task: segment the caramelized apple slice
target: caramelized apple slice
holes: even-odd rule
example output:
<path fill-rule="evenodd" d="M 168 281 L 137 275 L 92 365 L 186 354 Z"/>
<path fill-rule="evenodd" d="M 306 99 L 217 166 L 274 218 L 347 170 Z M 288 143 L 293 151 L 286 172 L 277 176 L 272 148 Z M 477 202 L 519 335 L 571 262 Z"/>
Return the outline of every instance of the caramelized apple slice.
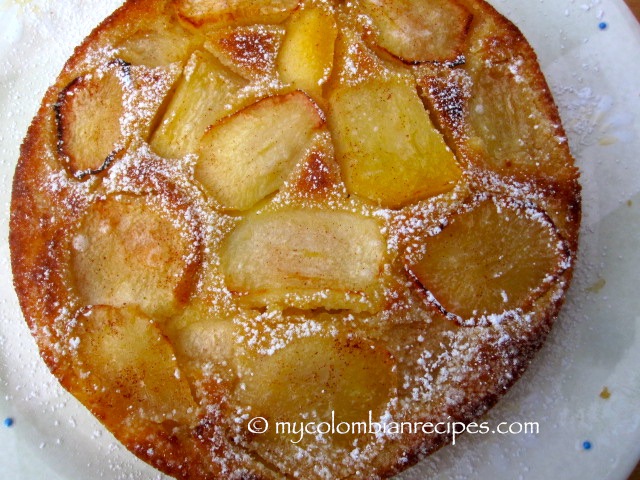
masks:
<path fill-rule="evenodd" d="M 158 21 L 150 23 L 144 28 L 129 35 L 116 45 L 118 57 L 133 65 L 144 65 L 150 67 L 165 66 L 177 62 L 183 63 L 187 60 L 191 50 L 195 48 L 194 40 L 198 37 L 191 35 L 178 25 L 163 18 Z"/>
<path fill-rule="evenodd" d="M 299 0 L 228 0 L 224 1 L 216 0 L 173 0 L 174 5 L 180 17 L 193 25 L 198 27 L 206 24 L 215 26 L 228 24 L 232 22 L 245 25 L 265 23 L 279 23 L 285 20 L 290 13 L 297 8 Z"/>
<path fill-rule="evenodd" d="M 194 153 L 198 142 L 204 133 L 207 127 L 229 113 L 228 105 L 233 103 L 236 91 L 244 85 L 244 81 L 224 68 L 211 54 L 203 51 L 195 51 L 185 67 L 183 75 L 169 104 L 163 118 L 151 139 L 151 145 L 155 152 L 167 158 L 179 158 L 189 153 Z"/>
<path fill-rule="evenodd" d="M 473 80 L 473 87 L 470 95 L 468 121 L 469 129 L 467 133 L 468 143 L 481 155 L 471 155 L 472 161 L 479 162 L 480 166 L 507 175 L 513 175 L 520 178 L 543 177 L 561 181 L 575 178 L 577 173 L 568 159 L 570 155 L 565 136 L 545 85 L 538 82 L 531 84 L 532 75 L 518 73 L 539 68 L 528 60 L 517 57 L 500 63 L 489 61 L 473 62 L 471 73 Z M 486 54 L 490 60 L 492 54 Z"/>
<path fill-rule="evenodd" d="M 425 254 L 416 260 L 409 263 L 408 268 L 422 285 L 435 297 L 435 301 L 447 312 L 465 319 L 486 315 L 497 314 L 516 309 L 526 309 L 532 302 L 546 291 L 562 271 L 566 262 L 564 244 L 557 235 L 555 228 L 548 218 L 539 211 L 511 206 L 499 205 L 488 199 L 470 211 L 456 215 L 440 233 L 426 238 L 424 248 Z"/>
<path fill-rule="evenodd" d="M 58 150 L 67 163 L 69 169 L 78 179 L 89 173 L 98 173 L 106 168 L 132 138 L 146 139 L 154 119 L 166 96 L 179 76 L 181 68 L 177 63 L 153 68 L 141 65 L 132 66 L 122 60 L 113 61 L 105 70 L 99 69 L 89 74 L 77 78 L 61 92 L 55 105 L 58 134 Z"/>
<path fill-rule="evenodd" d="M 71 261 L 76 289 L 83 303 L 87 305 L 101 304 L 114 306 L 137 305 L 149 315 L 168 315 L 187 300 L 194 285 L 196 262 L 198 258 L 198 241 L 176 226 L 176 219 L 149 204 L 150 200 L 142 197 L 123 195 L 112 195 L 103 200 L 96 201 L 88 210 L 72 240 L 72 256 Z"/>
<path fill-rule="evenodd" d="M 276 69 L 276 59 L 284 34 L 284 28 L 277 26 L 259 25 L 257 26 L 244 26 L 219 30 L 209 35 L 210 41 L 205 45 L 220 61 L 226 67 L 249 80 L 274 74 Z"/>
<path fill-rule="evenodd" d="M 58 148 L 61 155 L 65 158 L 72 173 L 77 176 L 103 169 L 124 145 L 124 137 L 121 126 L 124 110 L 123 100 L 124 96 L 123 79 L 128 76 L 126 64 L 115 61 L 109 68 L 76 78 L 61 92 L 55 105 L 58 136 Z"/>
<path fill-rule="evenodd" d="M 399 207 L 411 202 L 451 190 L 461 174 L 454 155 L 446 145 L 440 132 L 435 129 L 414 87 L 401 79 L 388 80 L 372 80 L 358 85 L 340 87 L 331 95 L 329 121 L 335 143 L 337 158 L 341 166 L 347 188 L 352 192 L 391 208 Z"/>
<path fill-rule="evenodd" d="M 347 212 L 294 209 L 248 216 L 225 241 L 221 255 L 221 264 L 228 288 L 244 303 L 253 307 L 274 306 L 303 308 L 350 309 L 357 311 L 372 311 L 380 308 L 382 263 L 384 259 L 385 243 L 376 220 Z"/>
<path fill-rule="evenodd" d="M 159 423 L 166 420 L 185 422 L 195 421 L 197 407 L 191 395 L 189 385 L 182 377 L 171 346 L 152 319 L 132 307 L 120 309 L 106 306 L 97 306 L 80 313 L 74 332 L 80 371 L 87 375 L 82 384 L 90 406 L 96 415 L 103 420 L 117 420 L 128 416 L 141 417 Z"/>
<path fill-rule="evenodd" d="M 326 81 L 332 69 L 334 52 L 334 45 L 337 35 L 337 27 L 332 14 L 315 6 L 294 12 L 287 26 L 287 31 L 278 60 L 278 71 L 282 81 L 308 93 L 315 99 L 320 99 L 322 95 L 322 86 Z"/>
<path fill-rule="evenodd" d="M 251 208 L 254 204 L 280 187 L 310 142 L 314 132 L 323 126 L 324 118 L 317 106 L 307 95 L 299 91 L 266 98 L 215 124 L 200 141 L 195 176 L 204 186 L 206 190 L 226 208 L 233 210 L 245 210 Z"/>
<path fill-rule="evenodd" d="M 452 61 L 460 54 L 472 19 L 472 14 L 455 0 L 363 0 L 362 4 L 371 17 L 378 30 L 376 41 L 378 45 L 405 62 Z"/>
<path fill-rule="evenodd" d="M 382 346 L 359 338 L 327 338 L 315 336 L 294 340 L 270 356 L 244 357 L 245 365 L 242 373 L 248 380 L 236 393 L 238 403 L 251 407 L 252 416 L 264 416 L 275 428 L 275 422 L 298 422 L 302 420 L 320 422 L 331 422 L 333 411 L 336 425 L 340 422 L 368 422 L 370 410 L 374 421 L 378 419 L 392 396 L 396 381 L 393 371 L 394 361 L 389 352 Z M 265 436 L 255 437 L 259 442 L 287 442 L 301 439 L 293 435 L 278 435 L 272 430 Z M 344 444 L 350 444 L 356 435 L 334 435 L 333 440 Z M 309 434 L 307 440 L 315 437 Z"/>

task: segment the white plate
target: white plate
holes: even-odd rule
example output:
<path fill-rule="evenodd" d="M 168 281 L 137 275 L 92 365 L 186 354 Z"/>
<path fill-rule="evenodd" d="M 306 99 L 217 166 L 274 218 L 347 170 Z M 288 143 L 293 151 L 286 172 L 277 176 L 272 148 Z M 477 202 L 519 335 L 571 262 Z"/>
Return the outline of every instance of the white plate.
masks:
<path fill-rule="evenodd" d="M 640 268 L 640 174 L 640 126 L 640 28 L 621 0 L 492 0 L 493 4 L 519 26 L 536 49 L 560 109 L 582 175 L 584 211 L 580 258 L 567 303 L 548 342 L 525 375 L 486 419 L 494 427 L 500 422 L 539 422 L 538 435 L 466 435 L 401 476 L 404 480 L 428 478 L 448 479 L 625 479 L 640 456 L 640 308 L 636 270 Z M 0 193 L 1 197 L 0 250 L 0 421 L 9 416 L 16 421 L 11 428 L 0 425 L 0 477 L 22 480 L 166 478 L 130 455 L 78 402 L 61 389 L 42 363 L 19 310 L 11 282 L 7 236 L 11 180 L 21 140 L 47 86 L 51 83 L 75 45 L 121 1 L 83 2 L 79 0 L 0 0 Z M 608 400 L 599 396 L 605 387 L 610 393 Z M 602 21 L 609 25 L 603 30 L 598 27 Z"/>

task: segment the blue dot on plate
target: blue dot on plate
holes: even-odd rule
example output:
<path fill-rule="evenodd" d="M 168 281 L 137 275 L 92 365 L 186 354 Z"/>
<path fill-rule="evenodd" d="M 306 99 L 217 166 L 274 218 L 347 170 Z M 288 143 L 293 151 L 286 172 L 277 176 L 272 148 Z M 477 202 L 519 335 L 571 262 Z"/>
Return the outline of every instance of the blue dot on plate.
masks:
<path fill-rule="evenodd" d="M 592 447 L 592 443 L 589 441 L 584 441 L 582 445 L 582 446 L 584 450 L 590 450 Z"/>
<path fill-rule="evenodd" d="M 598 25 L 599 29 L 601 30 L 605 30 L 608 26 L 609 25 L 605 22 L 600 22 Z"/>
<path fill-rule="evenodd" d="M 14 422 L 13 418 L 8 417 L 4 419 L 4 423 L 3 421 L 5 427 L 9 427 L 13 426 Z"/>

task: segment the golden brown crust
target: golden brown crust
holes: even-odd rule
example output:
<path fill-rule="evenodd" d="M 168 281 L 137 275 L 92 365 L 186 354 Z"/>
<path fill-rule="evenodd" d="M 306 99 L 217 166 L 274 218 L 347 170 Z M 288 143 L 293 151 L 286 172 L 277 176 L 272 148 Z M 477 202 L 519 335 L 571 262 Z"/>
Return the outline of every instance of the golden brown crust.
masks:
<path fill-rule="evenodd" d="M 92 32 L 76 50 L 46 94 L 23 143 L 13 182 L 9 239 L 15 287 L 25 319 L 50 370 L 131 452 L 160 470 L 179 479 L 388 478 L 449 442 L 451 435 L 309 435 L 293 443 L 292 436 L 250 433 L 246 421 L 256 415 L 275 421 L 326 421 L 331 412 L 348 423 L 365 420 L 401 422 L 472 421 L 492 407 L 520 376 L 552 327 L 573 274 L 580 221 L 580 184 L 559 116 L 534 52 L 517 28 L 483 0 L 423 1 L 419 7 L 449 10 L 453 42 L 408 58 L 406 45 L 420 47 L 423 39 L 398 40 L 392 22 L 407 20 L 407 0 L 381 2 L 394 14 L 357 2 L 313 0 L 129 0 Z M 444 238 L 471 210 L 494 201 L 498 214 L 522 215 L 527 226 L 544 230 L 549 246 L 541 282 L 513 306 L 505 290 L 504 310 L 469 311 L 454 318 L 442 305 L 456 291 L 439 277 L 435 289 L 411 270 L 423 260 L 429 237 Z M 415 140 L 410 164 L 399 158 L 385 177 L 406 186 L 381 203 L 362 176 L 371 165 L 362 151 L 394 159 L 397 137 L 417 131 L 431 140 Z M 95 136 L 103 117 L 81 124 L 96 106 L 107 104 L 118 120 L 105 137 Z M 448 179 L 441 188 L 429 190 L 408 186 L 416 172 L 431 180 Z M 375 116 L 396 99 L 411 107 L 397 109 L 399 121 Z M 337 35 L 335 50 L 314 47 L 318 35 Z M 95 94 L 118 65 L 127 71 L 110 77 L 112 85 L 103 97 Z M 335 111 L 361 116 L 359 123 L 335 122 Z M 100 143 L 99 148 L 78 141 L 88 129 Z M 362 106 L 350 97 L 356 90 L 373 103 Z M 304 58 L 303 66 L 286 64 L 293 51 Z M 445 250 L 462 254 L 466 245 L 454 241 Z M 198 176 L 211 174 L 219 181 L 214 189 Z M 251 281 L 251 274 L 274 279 L 269 285 Z M 416 26 L 409 22 L 399 30 L 411 36 Z M 238 138 L 248 143 L 219 153 Z M 426 148 L 432 163 L 419 163 Z M 91 100 L 76 104 L 75 94 Z M 238 242 L 231 254 L 227 242 Z M 286 47 L 289 58 L 277 57 Z"/>

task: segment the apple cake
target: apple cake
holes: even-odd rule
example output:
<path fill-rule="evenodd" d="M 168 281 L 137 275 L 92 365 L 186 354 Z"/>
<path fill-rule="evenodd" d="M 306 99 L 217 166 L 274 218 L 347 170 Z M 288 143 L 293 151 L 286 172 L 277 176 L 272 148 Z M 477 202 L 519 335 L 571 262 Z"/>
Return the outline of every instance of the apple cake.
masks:
<path fill-rule="evenodd" d="M 14 282 L 24 315 L 48 368 L 130 451 L 156 468 L 179 479 L 388 478 L 452 440 L 451 423 L 476 421 L 516 381 L 544 340 L 566 295 L 576 254 L 580 212 L 579 177 L 557 111 L 533 51 L 518 29 L 483 0 L 129 0 L 92 32 L 75 51 L 44 98 L 22 146 L 13 184 L 10 241 Z"/>

